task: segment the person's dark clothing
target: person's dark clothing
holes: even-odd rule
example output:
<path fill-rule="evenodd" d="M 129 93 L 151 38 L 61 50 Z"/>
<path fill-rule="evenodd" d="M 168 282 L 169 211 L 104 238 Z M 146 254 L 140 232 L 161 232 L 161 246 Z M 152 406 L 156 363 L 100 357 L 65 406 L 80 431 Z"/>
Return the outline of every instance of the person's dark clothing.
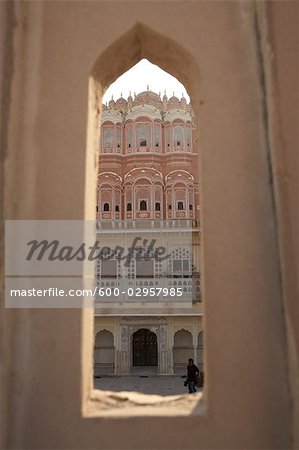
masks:
<path fill-rule="evenodd" d="M 197 380 L 197 376 L 195 375 L 199 374 L 199 370 L 197 366 L 194 364 L 192 365 L 188 365 L 187 368 L 187 379 L 188 381 L 192 381 L 196 382 Z"/>

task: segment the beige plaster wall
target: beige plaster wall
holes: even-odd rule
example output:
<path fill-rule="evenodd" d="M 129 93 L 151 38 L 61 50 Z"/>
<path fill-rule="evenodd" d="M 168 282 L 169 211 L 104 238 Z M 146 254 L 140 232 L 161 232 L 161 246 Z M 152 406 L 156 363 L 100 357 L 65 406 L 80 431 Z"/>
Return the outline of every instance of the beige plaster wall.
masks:
<path fill-rule="evenodd" d="M 1 4 L 4 41 L 8 52 L 2 59 L 2 76 L 5 80 L 3 118 L 4 128 L 5 216 L 11 219 L 57 219 L 92 218 L 95 210 L 96 146 L 94 127 L 97 119 L 93 89 L 97 82 L 104 88 L 143 56 L 179 77 L 191 95 L 197 121 L 197 136 L 201 149 L 203 248 L 203 276 L 205 311 L 205 360 L 207 369 L 204 399 L 189 417 L 175 417 L 176 409 L 160 409 L 162 417 L 151 417 L 146 407 L 138 409 L 138 417 L 101 417 L 102 403 L 95 404 L 93 418 L 87 414 L 92 383 L 93 310 L 34 310 L 5 311 L 5 319 L 1 318 L 5 356 L 2 372 L 3 448 L 100 448 L 104 449 L 171 448 L 288 448 L 296 446 L 295 426 L 298 385 L 298 313 L 295 258 L 298 254 L 296 209 L 297 197 L 295 174 L 296 159 L 292 118 L 297 116 L 297 103 L 291 86 L 295 84 L 297 5 L 273 2 L 266 11 L 251 2 L 130 2 L 22 2 Z M 276 59 L 272 67 L 264 56 L 265 32 L 269 24 L 270 33 L 267 42 Z M 275 117 L 275 128 L 268 129 L 266 119 L 270 106 Z M 276 168 L 283 162 L 285 170 L 274 170 L 273 153 L 276 147 Z M 273 137 L 274 129 L 279 129 L 283 137 L 278 143 Z M 276 98 L 264 86 L 273 81 Z M 291 79 L 283 70 L 287 62 Z M 91 72 L 97 81 L 88 83 Z M 275 190 L 271 181 L 271 170 L 274 176 Z"/>
<path fill-rule="evenodd" d="M 294 432 L 293 440 L 295 448 L 299 446 L 299 333 L 298 321 L 299 313 L 298 300 L 299 294 L 298 283 L 299 263 L 298 259 L 299 251 L 298 231 L 299 227 L 298 212 L 298 169 L 299 165 L 298 156 L 299 136 L 298 132 L 299 110 L 299 76 L 299 52 L 298 48 L 299 38 L 298 30 L 299 22 L 299 6 L 297 2 L 287 1 L 285 5 L 281 3 L 267 2 L 267 8 L 262 4 L 258 5 L 258 15 L 262 30 L 261 35 L 263 44 L 262 51 L 265 67 L 265 85 L 267 96 L 269 144 L 271 148 L 271 159 L 273 175 L 273 182 L 281 263 L 281 272 L 285 317 L 287 328 L 289 375 L 292 403 L 293 428 Z M 266 14 L 270 20 L 265 21 Z"/>

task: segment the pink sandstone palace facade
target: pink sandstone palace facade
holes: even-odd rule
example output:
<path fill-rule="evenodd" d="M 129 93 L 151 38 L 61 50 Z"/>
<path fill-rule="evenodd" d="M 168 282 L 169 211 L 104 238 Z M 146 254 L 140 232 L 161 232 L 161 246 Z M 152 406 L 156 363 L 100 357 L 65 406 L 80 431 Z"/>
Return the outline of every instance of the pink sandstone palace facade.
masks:
<path fill-rule="evenodd" d="M 100 167 L 98 179 L 97 216 L 98 219 L 188 219 L 198 219 L 200 206 L 198 184 L 198 150 L 193 137 L 193 124 L 191 107 L 183 96 L 180 100 L 174 95 L 168 99 L 166 95 L 162 96 L 150 91 L 146 91 L 138 94 L 134 99 L 130 95 L 127 100 L 122 97 L 115 101 L 111 99 L 108 105 L 103 105 L 102 116 L 102 129 L 100 147 Z"/>
<path fill-rule="evenodd" d="M 128 249 L 134 237 L 139 236 L 149 240 L 154 239 L 166 248 L 170 258 L 162 263 L 147 261 L 132 261 L 129 267 L 123 267 L 118 261 L 97 262 L 97 286 L 106 293 L 120 292 L 119 302 L 111 303 L 111 297 L 99 297 L 95 307 L 95 322 L 94 331 L 95 339 L 94 362 L 95 375 L 99 376 L 104 373 L 117 374 L 147 373 L 172 374 L 185 372 L 186 361 L 191 356 L 203 371 L 203 334 L 199 263 L 200 233 L 199 219 L 200 207 L 198 164 L 198 148 L 193 135 L 194 125 L 191 107 L 184 98 L 162 96 L 149 90 L 125 99 L 121 97 L 115 101 L 111 99 L 108 104 L 102 106 L 99 154 L 99 170 L 97 188 L 97 218 L 99 239 L 106 245 L 113 246 L 116 242 Z M 169 296 L 135 298 L 122 295 L 129 290 L 135 294 L 139 290 L 156 289 L 160 287 L 167 289 L 178 289 L 182 291 L 181 303 L 176 303 L 176 298 Z"/>

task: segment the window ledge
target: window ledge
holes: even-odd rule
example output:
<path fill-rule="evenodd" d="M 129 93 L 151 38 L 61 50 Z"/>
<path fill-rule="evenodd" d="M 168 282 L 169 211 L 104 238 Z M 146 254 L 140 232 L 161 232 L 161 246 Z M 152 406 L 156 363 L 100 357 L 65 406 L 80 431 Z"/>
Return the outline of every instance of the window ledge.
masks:
<path fill-rule="evenodd" d="M 119 392 L 92 390 L 91 395 L 84 412 L 84 417 L 123 417 L 162 416 L 167 417 L 172 416 L 181 417 L 179 416 L 200 415 L 204 414 L 203 394 L 200 392 L 191 395 L 187 394 L 168 396 L 152 395 L 129 391 L 123 391 Z"/>

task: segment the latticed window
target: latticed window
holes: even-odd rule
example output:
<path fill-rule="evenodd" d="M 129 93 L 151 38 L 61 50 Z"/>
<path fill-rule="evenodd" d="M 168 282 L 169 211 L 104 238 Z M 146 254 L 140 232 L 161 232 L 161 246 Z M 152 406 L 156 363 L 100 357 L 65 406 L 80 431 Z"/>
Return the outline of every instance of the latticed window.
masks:
<path fill-rule="evenodd" d="M 165 129 L 165 136 L 166 144 L 169 148 L 170 144 L 170 128 L 168 125 Z"/>
<path fill-rule="evenodd" d="M 127 147 L 130 148 L 132 147 L 132 126 L 130 125 L 131 126 L 127 126 L 126 133 L 127 143 Z"/>
<path fill-rule="evenodd" d="M 172 265 L 172 273 L 175 275 L 180 275 L 189 274 L 190 268 L 190 264 L 189 260 L 173 260 Z"/>
<path fill-rule="evenodd" d="M 181 126 L 175 126 L 173 130 L 173 139 L 174 145 L 175 145 L 179 146 L 183 144 L 183 127 Z"/>
<path fill-rule="evenodd" d="M 136 277 L 139 278 L 153 278 L 154 276 L 154 261 L 152 260 L 145 260 L 141 259 L 143 260 L 137 260 L 136 263 Z"/>
<path fill-rule="evenodd" d="M 142 211 L 146 211 L 147 209 L 147 204 L 145 200 L 142 200 L 140 203 L 140 210 Z"/>
<path fill-rule="evenodd" d="M 169 271 L 172 276 L 177 278 L 180 277 L 192 277 L 192 268 L 191 253 L 188 249 L 184 248 L 178 248 L 173 250 L 171 254 L 171 258 L 169 262 L 170 266 Z"/>
<path fill-rule="evenodd" d="M 104 127 L 103 130 L 103 144 L 104 148 L 109 148 L 113 147 L 113 140 L 114 128 L 112 127 Z"/>
<path fill-rule="evenodd" d="M 154 142 L 156 147 L 160 147 L 159 146 L 161 142 L 161 125 L 156 123 L 154 125 Z"/>
<path fill-rule="evenodd" d="M 121 129 L 122 128 L 118 127 L 116 129 L 116 144 L 119 149 L 121 146 Z"/>
<path fill-rule="evenodd" d="M 191 128 L 192 127 L 188 126 L 186 128 L 186 143 L 189 148 L 191 145 Z"/>
<path fill-rule="evenodd" d="M 115 260 L 102 260 L 101 263 L 101 278 L 116 278 L 117 276 L 117 261 Z"/>
<path fill-rule="evenodd" d="M 134 279 L 135 277 L 136 268 L 135 270 L 136 265 L 136 261 L 135 258 L 132 258 L 129 263 L 129 264 L 126 269 L 126 277 L 129 279 Z"/>
<path fill-rule="evenodd" d="M 108 279 L 115 279 L 120 277 L 121 271 L 121 265 L 120 267 L 121 262 L 117 259 L 115 257 L 109 258 L 108 259 L 109 255 L 103 255 L 106 257 L 103 259 L 97 259 L 96 268 L 96 272 L 97 286 L 102 286 L 104 282 L 101 282 L 101 280 Z"/>
<path fill-rule="evenodd" d="M 137 145 L 141 146 L 145 146 L 149 144 L 147 143 L 150 143 L 150 125 L 148 124 L 139 124 L 137 125 L 136 126 L 136 135 Z"/>

